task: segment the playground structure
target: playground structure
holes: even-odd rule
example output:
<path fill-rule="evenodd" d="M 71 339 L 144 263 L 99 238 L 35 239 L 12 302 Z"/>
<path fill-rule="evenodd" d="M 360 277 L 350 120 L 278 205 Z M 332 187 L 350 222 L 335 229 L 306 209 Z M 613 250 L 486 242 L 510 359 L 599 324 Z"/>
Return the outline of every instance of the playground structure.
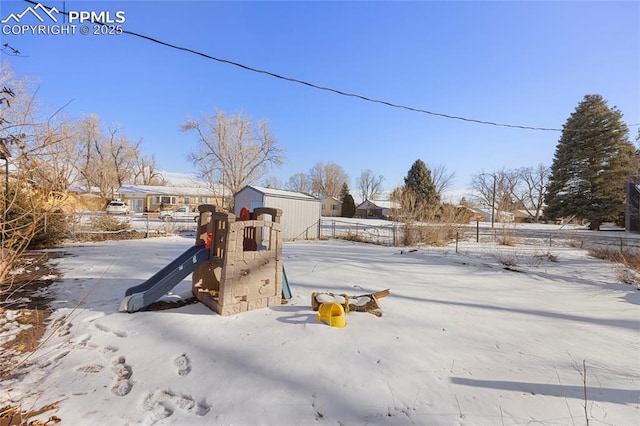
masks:
<path fill-rule="evenodd" d="M 272 208 L 257 208 L 252 212 L 243 207 L 239 219 L 230 213 L 217 211 L 214 205 L 200 205 L 195 245 L 142 284 L 128 289 L 120 306 L 120 311 L 135 312 L 143 309 L 163 296 L 184 279 L 188 274 L 192 273 L 192 291 L 196 299 L 219 314 L 224 316 L 281 304 L 283 297 L 287 299 L 291 297 L 282 262 L 281 210 Z"/>
<path fill-rule="evenodd" d="M 280 219 L 283 211 L 272 208 L 255 208 L 252 214 L 244 207 L 238 221 L 232 213 L 218 212 L 206 205 L 199 208 L 201 213 L 197 237 L 197 244 L 204 239 L 209 249 L 209 256 L 192 275 L 193 282 L 192 291 L 196 298 L 211 309 L 223 316 L 282 304 L 283 286 L 282 242 Z M 206 217 L 208 211 L 210 215 Z"/>

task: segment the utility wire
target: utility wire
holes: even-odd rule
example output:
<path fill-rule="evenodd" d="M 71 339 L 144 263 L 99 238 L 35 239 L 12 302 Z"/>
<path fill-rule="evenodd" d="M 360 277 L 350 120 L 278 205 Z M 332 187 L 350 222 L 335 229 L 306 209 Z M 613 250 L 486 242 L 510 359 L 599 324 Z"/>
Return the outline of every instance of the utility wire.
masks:
<path fill-rule="evenodd" d="M 564 130 L 575 131 L 588 131 L 594 129 L 568 129 L 519 125 L 482 120 L 436 112 L 377 99 L 362 95 L 348 92 L 316 84 L 295 78 L 285 76 L 269 71 L 256 68 L 226 59 L 220 58 L 189 48 L 180 46 L 128 30 L 122 29 L 122 34 L 126 34 L 146 40 L 164 46 L 189 53 L 222 63 L 234 66 L 249 71 L 265 75 L 290 82 L 333 93 L 343 96 L 359 99 L 367 102 L 385 105 L 390 107 L 456 120 L 479 124 L 510 128 L 529 130 L 560 132 Z M 40 4 L 32 0 L 23 0 L 26 2 L 35 5 Z M 104 26 L 108 25 L 98 21 L 92 22 Z M 68 16 L 69 12 L 62 11 L 58 13 Z M 631 127 L 640 125 L 640 122 L 629 126 Z"/>

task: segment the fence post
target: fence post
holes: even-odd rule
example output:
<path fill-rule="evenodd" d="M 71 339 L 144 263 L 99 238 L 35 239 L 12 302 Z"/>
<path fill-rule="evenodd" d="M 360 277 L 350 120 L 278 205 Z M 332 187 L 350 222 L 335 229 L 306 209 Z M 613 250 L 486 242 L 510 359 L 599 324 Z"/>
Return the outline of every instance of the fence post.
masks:
<path fill-rule="evenodd" d="M 455 251 L 457 255 L 458 253 L 458 246 L 459 238 L 459 234 L 460 233 L 456 232 L 456 246 Z"/>
<path fill-rule="evenodd" d="M 336 229 L 335 220 L 336 219 L 332 220 L 332 238 L 334 238 L 335 240 L 336 234 Z"/>
<path fill-rule="evenodd" d="M 552 245 L 552 233 L 550 233 L 549 236 L 549 246 L 551 249 Z"/>
<path fill-rule="evenodd" d="M 393 245 L 394 247 L 397 246 L 396 232 L 396 223 L 394 222 L 392 226 L 392 235 Z"/>
<path fill-rule="evenodd" d="M 479 220 L 477 220 L 476 223 L 477 224 L 476 227 L 476 242 L 479 243 Z"/>

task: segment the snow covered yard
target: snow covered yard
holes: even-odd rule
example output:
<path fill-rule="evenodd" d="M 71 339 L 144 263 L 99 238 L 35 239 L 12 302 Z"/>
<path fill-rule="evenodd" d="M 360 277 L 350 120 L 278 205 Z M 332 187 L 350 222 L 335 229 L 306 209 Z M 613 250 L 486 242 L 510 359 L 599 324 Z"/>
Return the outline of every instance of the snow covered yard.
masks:
<path fill-rule="evenodd" d="M 222 318 L 199 303 L 169 310 L 128 314 L 116 312 L 126 289 L 150 277 L 193 244 L 193 238 L 169 237 L 140 240 L 68 245 L 62 250 L 73 255 L 57 260 L 65 279 L 49 288 L 56 293 L 48 341 L 32 356 L 22 374 L 0 384 L 0 405 L 18 404 L 26 411 L 57 402 L 57 409 L 40 414 L 42 421 L 55 414 L 65 424 L 305 425 L 310 424 L 355 425 L 518 425 L 523 424 L 568 425 L 599 424 L 632 425 L 640 419 L 640 292 L 633 286 L 617 283 L 614 264 L 588 257 L 585 251 L 571 248 L 519 246 L 511 247 L 462 242 L 457 255 L 453 247 L 404 249 L 338 241 L 294 242 L 284 246 L 284 261 L 294 297 L 287 305 Z M 381 300 L 383 317 L 353 311 L 347 317 L 347 327 L 339 329 L 318 322 L 310 306 L 311 293 L 321 291 L 358 295 L 388 288 L 392 293 Z M 169 297 L 187 296 L 191 290 L 189 277 Z"/>

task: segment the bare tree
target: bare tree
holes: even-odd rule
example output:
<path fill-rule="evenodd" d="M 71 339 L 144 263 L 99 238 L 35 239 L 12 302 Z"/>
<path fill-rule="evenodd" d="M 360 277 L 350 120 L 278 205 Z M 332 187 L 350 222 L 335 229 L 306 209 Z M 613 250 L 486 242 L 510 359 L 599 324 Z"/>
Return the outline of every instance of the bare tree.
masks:
<path fill-rule="evenodd" d="M 262 180 L 261 185 L 268 188 L 278 189 L 282 188 L 282 183 L 280 179 L 276 176 L 272 175 L 268 175 L 270 176 L 267 176 Z"/>
<path fill-rule="evenodd" d="M 119 135 L 119 128 L 109 128 L 109 136 L 106 142 L 106 151 L 105 155 L 107 159 L 108 165 L 112 170 L 112 177 L 114 186 L 110 189 L 113 195 L 117 190 L 120 187 L 132 178 L 139 144 L 134 146 L 125 135 Z"/>
<path fill-rule="evenodd" d="M 317 162 L 309 172 L 308 178 L 310 182 L 312 192 L 316 195 L 332 196 L 338 198 L 340 194 L 343 184 L 348 183 L 349 178 L 347 174 L 342 168 L 341 166 L 331 162 L 325 164 L 324 162 Z"/>
<path fill-rule="evenodd" d="M 103 198 L 112 197 L 119 187 L 133 179 L 136 159 L 140 157 L 139 150 L 139 145 L 132 145 L 128 138 L 121 134 L 117 127 L 111 127 L 104 131 L 100 119 L 95 113 L 79 121 L 78 149 L 80 153 L 80 160 L 78 170 L 88 190 L 97 189 Z"/>
<path fill-rule="evenodd" d="M 440 196 L 449 189 L 455 177 L 455 172 L 449 172 L 446 166 L 442 164 L 438 164 L 430 168 L 432 179 L 434 183 L 437 192 Z"/>
<path fill-rule="evenodd" d="M 537 223 L 541 216 L 544 203 L 544 197 L 546 192 L 546 188 L 550 174 L 550 169 L 542 163 L 535 167 L 523 167 L 507 174 L 507 178 L 511 181 L 510 184 L 512 188 L 512 195 L 518 206 L 525 210 L 533 219 Z"/>
<path fill-rule="evenodd" d="M 385 178 L 381 175 L 376 176 L 370 169 L 366 169 L 361 172 L 357 179 L 357 187 L 359 195 L 362 200 L 376 200 L 381 194 L 383 189 L 382 184 Z"/>
<path fill-rule="evenodd" d="M 155 157 L 142 155 L 139 150 L 135 150 L 134 152 L 132 176 L 132 183 L 142 185 L 166 185 L 166 180 L 157 167 Z"/>
<path fill-rule="evenodd" d="M 70 187 L 74 184 L 78 175 L 76 168 L 78 160 L 78 154 L 75 148 L 75 123 L 66 119 L 50 120 L 45 124 L 35 125 L 32 128 L 37 129 L 29 139 L 29 143 L 22 146 L 20 153 L 23 160 L 28 162 L 20 165 L 25 167 L 22 174 L 32 187 L 47 192 L 56 192 L 58 197 L 65 196 Z"/>
<path fill-rule="evenodd" d="M 311 186 L 308 178 L 306 174 L 300 172 L 291 176 L 285 185 L 287 189 L 298 192 L 307 193 L 311 192 Z"/>
<path fill-rule="evenodd" d="M 200 120 L 188 119 L 181 127 L 183 131 L 195 131 L 198 137 L 199 145 L 196 152 L 190 153 L 188 157 L 198 170 L 199 177 L 206 180 L 212 190 L 221 186 L 233 195 L 245 186 L 258 182 L 266 173 L 271 166 L 280 166 L 283 162 L 283 150 L 273 135 L 269 125 L 266 121 L 255 122 L 249 117 L 239 114 L 228 116 L 220 110 L 212 116 L 203 116 Z"/>
<path fill-rule="evenodd" d="M 66 170 L 58 163 L 56 154 L 63 151 L 62 143 L 68 140 L 67 129 L 51 125 L 54 115 L 42 120 L 38 115 L 33 91 L 27 80 L 17 78 L 7 64 L 1 64 L 0 69 L 0 79 L 2 86 L 0 97 L 0 152 L 3 162 L 2 185 L 0 201 L 2 208 L 0 218 L 0 295 L 3 299 L 10 296 L 14 290 L 15 281 L 10 272 L 18 263 L 22 255 L 34 241 L 46 241 L 44 226 L 48 214 L 58 209 L 65 200 L 60 191 L 66 189 Z M 49 218 L 48 227 L 52 229 L 55 221 Z"/>
<path fill-rule="evenodd" d="M 487 206 L 493 209 L 494 220 L 500 221 L 500 212 L 509 212 L 513 210 L 515 205 L 512 195 L 515 187 L 518 183 L 518 179 L 504 170 L 494 172 L 486 172 L 482 171 L 472 177 L 471 187 L 475 190 L 477 198 L 482 205 Z"/>

